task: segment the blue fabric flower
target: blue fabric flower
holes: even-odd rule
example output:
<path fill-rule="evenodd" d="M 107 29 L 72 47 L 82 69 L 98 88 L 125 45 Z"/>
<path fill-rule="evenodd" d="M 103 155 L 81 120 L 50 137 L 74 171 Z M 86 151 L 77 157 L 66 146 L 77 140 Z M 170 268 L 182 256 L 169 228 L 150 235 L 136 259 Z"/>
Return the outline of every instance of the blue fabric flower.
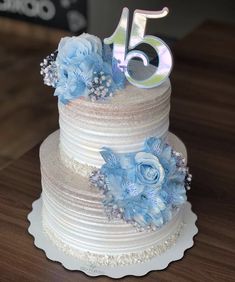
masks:
<path fill-rule="evenodd" d="M 68 37 L 62 38 L 59 44 L 58 49 L 58 54 L 56 59 L 56 63 L 58 67 L 58 81 L 54 95 L 59 97 L 60 100 L 65 103 L 73 99 L 77 98 L 81 96 L 87 96 L 88 92 L 87 85 L 93 80 L 94 72 L 101 71 L 103 67 L 102 52 L 102 44 L 99 38 L 87 34 L 83 34 L 77 37 Z"/>
<path fill-rule="evenodd" d="M 110 216 L 121 217 L 128 222 L 136 225 L 141 228 L 150 228 L 154 229 L 160 227 L 172 218 L 172 212 L 186 201 L 185 179 L 187 179 L 188 171 L 185 165 L 182 155 L 176 152 L 166 143 L 161 139 L 151 137 L 145 141 L 144 149 L 140 152 L 124 154 L 118 154 L 114 152 L 109 148 L 103 148 L 101 154 L 105 162 L 101 169 L 93 173 L 90 179 L 93 184 L 103 191 L 105 195 L 104 204 L 106 211 Z M 103 181 L 98 181 L 97 174 Z"/>
<path fill-rule="evenodd" d="M 160 188 L 162 183 L 164 179 L 165 174 L 163 168 L 160 163 L 158 158 L 152 154 L 144 152 L 140 152 L 135 155 L 136 169 L 136 175 L 138 180 L 141 184 L 145 184 L 155 188 Z"/>
<path fill-rule="evenodd" d="M 67 37 L 62 38 L 59 44 L 58 49 L 58 54 L 56 60 L 57 64 L 62 66 L 63 65 L 72 65 L 76 64 L 80 65 L 86 58 L 88 56 L 94 54 L 98 56 L 102 57 L 102 45 L 101 41 L 98 37 L 91 35 L 87 34 L 83 34 L 79 36 Z"/>
<path fill-rule="evenodd" d="M 121 71 L 117 69 L 116 65 L 111 53 L 110 47 L 106 45 L 102 46 L 102 42 L 98 37 L 84 33 L 77 37 L 68 37 L 62 38 L 59 44 L 56 58 L 49 59 L 45 59 L 41 66 L 41 73 L 44 77 L 44 82 L 48 85 L 55 87 L 54 95 L 58 97 L 62 103 L 66 103 L 81 96 L 89 97 L 93 101 L 106 98 L 113 95 L 116 90 L 124 87 L 125 79 L 124 75 Z"/>

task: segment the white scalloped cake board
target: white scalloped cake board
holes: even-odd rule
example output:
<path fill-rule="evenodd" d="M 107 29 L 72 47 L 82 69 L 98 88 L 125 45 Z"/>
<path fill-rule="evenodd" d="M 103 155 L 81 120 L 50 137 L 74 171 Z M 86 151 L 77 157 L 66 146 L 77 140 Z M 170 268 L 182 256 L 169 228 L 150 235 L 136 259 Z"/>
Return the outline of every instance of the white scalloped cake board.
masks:
<path fill-rule="evenodd" d="M 43 231 L 41 211 L 42 207 L 42 199 L 40 198 L 33 203 L 33 209 L 28 216 L 28 220 L 30 221 L 29 232 L 34 238 L 34 242 L 35 246 L 43 250 L 48 258 L 53 261 L 60 262 L 67 270 L 79 270 L 90 276 L 106 275 L 112 278 L 120 278 L 127 275 L 142 276 L 153 270 L 161 270 L 167 267 L 170 262 L 178 260 L 182 258 L 186 249 L 190 248 L 194 245 L 193 237 L 197 234 L 198 230 L 195 224 L 197 217 L 191 210 L 191 205 L 188 201 L 185 205 L 184 227 L 175 245 L 159 256 L 157 256 L 147 262 L 133 265 L 115 267 L 97 266 L 81 261 L 74 257 L 66 254 L 55 246 L 46 235 Z"/>
<path fill-rule="evenodd" d="M 60 262 L 67 270 L 78 270 L 82 271 L 88 275 L 93 276 L 105 275 L 114 278 L 120 278 L 129 275 L 142 276 L 150 271 L 157 270 L 161 270 L 167 267 L 170 262 L 178 260 L 182 258 L 185 251 L 193 246 L 193 237 L 197 234 L 198 230 L 195 224 L 197 217 L 191 210 L 191 205 L 188 201 L 185 205 L 184 218 L 184 226 L 178 239 L 175 245 L 159 256 L 157 256 L 147 262 L 125 266 L 113 267 L 101 266 L 97 266 L 81 261 L 74 257 L 66 254 L 54 245 L 44 232 L 42 225 L 42 200 L 40 198 L 34 202 L 32 206 L 33 208 L 28 217 L 30 224 L 28 231 L 34 238 L 34 242 L 35 246 L 43 250 L 48 258 L 53 261 Z M 186 156 L 186 150 L 184 144 L 174 135 L 170 133 L 168 137 L 171 144 L 174 146 Z"/>

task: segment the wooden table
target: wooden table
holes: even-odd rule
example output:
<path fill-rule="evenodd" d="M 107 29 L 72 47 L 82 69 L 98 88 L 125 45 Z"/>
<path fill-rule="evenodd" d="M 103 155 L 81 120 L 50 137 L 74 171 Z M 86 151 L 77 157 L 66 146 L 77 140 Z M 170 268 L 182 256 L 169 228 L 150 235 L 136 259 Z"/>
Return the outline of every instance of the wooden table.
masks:
<path fill-rule="evenodd" d="M 67 35 L 67 33 L 27 23 L 0 17 L 0 86 L 0 163 L 0 169 L 21 156 L 36 145 L 41 139 L 46 137 L 48 133 L 54 130 L 58 127 L 57 116 L 57 110 L 52 88 L 43 85 L 39 65 L 43 58 L 55 50 L 61 36 Z"/>
<path fill-rule="evenodd" d="M 171 130 L 181 137 L 185 142 L 188 148 L 190 168 L 193 174 L 193 187 L 189 194 L 189 198 L 198 217 L 199 234 L 195 237 L 195 246 L 187 252 L 182 260 L 171 264 L 166 270 L 158 272 L 152 272 L 142 278 L 126 277 L 122 281 L 181 281 L 235 281 L 234 223 L 235 209 L 234 204 L 235 168 L 235 131 L 234 123 L 235 93 L 235 26 L 211 22 L 207 22 L 201 26 L 184 39 L 177 43 L 173 49 L 175 64 L 171 79 L 173 84 L 171 119 Z M 33 243 L 33 239 L 27 232 L 28 225 L 27 215 L 30 211 L 32 202 L 39 197 L 41 191 L 38 152 L 38 146 L 0 172 L 0 281 L 89 281 L 93 279 L 80 272 L 75 271 L 71 272 L 64 269 L 60 264 L 48 260 L 42 251 L 36 248 Z M 110 281 L 111 279 L 104 277 L 98 277 L 96 281 Z"/>

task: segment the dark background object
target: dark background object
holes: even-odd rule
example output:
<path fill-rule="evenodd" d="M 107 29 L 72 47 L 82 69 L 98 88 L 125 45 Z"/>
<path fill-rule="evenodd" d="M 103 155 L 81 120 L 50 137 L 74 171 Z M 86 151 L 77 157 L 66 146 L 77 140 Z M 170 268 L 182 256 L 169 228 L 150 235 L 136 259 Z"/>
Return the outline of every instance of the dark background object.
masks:
<path fill-rule="evenodd" d="M 78 35 L 85 30 L 90 33 L 98 36 L 102 39 L 109 36 L 114 32 L 120 17 L 122 9 L 126 6 L 130 9 L 130 23 L 134 9 L 160 10 L 166 5 L 169 9 L 169 14 L 166 18 L 148 20 L 146 34 L 157 34 L 169 39 L 181 39 L 203 22 L 209 19 L 218 21 L 235 23 L 235 1 L 227 0 L 190 0 L 186 1 L 178 0 L 101 0 L 0 0 L 0 16 L 18 19 L 22 21 L 26 21 L 53 27 L 69 31 Z"/>
<path fill-rule="evenodd" d="M 87 9 L 86 0 L 0 0 L 0 16 L 8 17 L 20 20 L 22 20 L 44 25 L 58 28 L 68 30 L 75 33 L 81 32 L 85 30 L 87 26 Z"/>

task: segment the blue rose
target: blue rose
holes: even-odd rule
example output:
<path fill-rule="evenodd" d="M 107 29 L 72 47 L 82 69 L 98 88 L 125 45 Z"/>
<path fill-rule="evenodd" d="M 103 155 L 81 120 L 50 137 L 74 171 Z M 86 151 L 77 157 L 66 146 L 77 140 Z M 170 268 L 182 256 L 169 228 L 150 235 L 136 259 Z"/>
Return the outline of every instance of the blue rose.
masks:
<path fill-rule="evenodd" d="M 135 155 L 136 169 L 136 176 L 138 180 L 141 184 L 148 185 L 149 185 L 156 188 L 160 188 L 164 180 L 165 175 L 164 170 L 157 157 L 150 153 L 142 152 L 140 152 Z"/>
<path fill-rule="evenodd" d="M 68 65 L 73 64 L 79 65 L 83 62 L 82 61 L 86 60 L 86 57 L 90 55 L 95 54 L 98 56 L 102 57 L 102 45 L 101 41 L 98 37 L 84 33 L 84 34 L 81 35 L 76 37 L 75 36 L 71 37 L 66 37 L 62 38 L 59 44 L 58 49 L 58 54 L 56 60 L 59 66 L 60 65 Z"/>
<path fill-rule="evenodd" d="M 88 90 L 87 86 L 92 82 L 94 76 L 94 72 L 98 72 L 106 69 L 102 57 L 102 45 L 101 41 L 98 37 L 91 35 L 87 34 L 83 34 L 77 37 L 68 37 L 62 38 L 59 44 L 58 49 L 58 54 L 56 60 L 57 69 L 58 73 L 58 80 L 55 91 L 54 95 L 59 97 L 59 98 L 63 103 L 67 103 L 68 101 L 79 97 L 88 95 Z"/>

